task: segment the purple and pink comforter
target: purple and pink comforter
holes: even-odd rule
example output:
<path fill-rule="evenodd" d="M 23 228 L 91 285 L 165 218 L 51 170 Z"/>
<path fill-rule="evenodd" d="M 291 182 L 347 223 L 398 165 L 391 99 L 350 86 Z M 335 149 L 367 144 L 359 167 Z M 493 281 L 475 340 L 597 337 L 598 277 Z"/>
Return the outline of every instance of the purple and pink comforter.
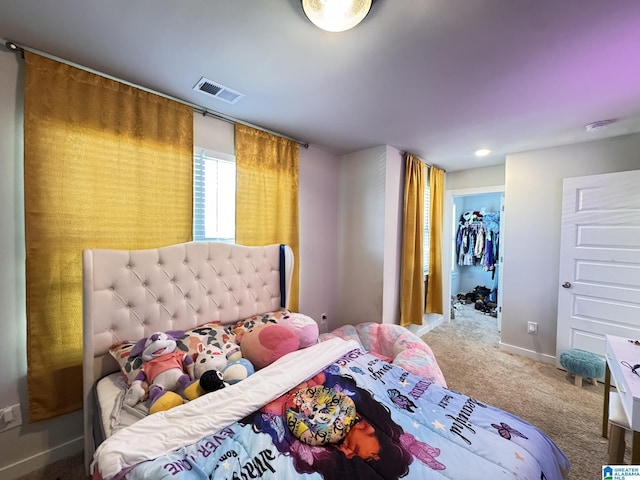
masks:
<path fill-rule="evenodd" d="M 148 479 L 337 479 L 353 478 L 382 479 L 535 479 L 560 480 L 568 477 L 569 461 L 549 437 L 532 425 L 506 412 L 445 388 L 432 378 L 421 377 L 365 351 L 356 342 L 333 338 L 285 357 L 237 384 L 199 398 L 183 406 L 148 417 L 118 432 L 100 445 L 94 458 L 97 475 L 105 480 L 124 478 L 131 480 Z M 283 410 L 291 392 L 315 385 L 323 385 L 349 396 L 356 405 L 357 422 L 342 441 L 322 446 L 307 445 L 296 438 L 288 428 Z"/>

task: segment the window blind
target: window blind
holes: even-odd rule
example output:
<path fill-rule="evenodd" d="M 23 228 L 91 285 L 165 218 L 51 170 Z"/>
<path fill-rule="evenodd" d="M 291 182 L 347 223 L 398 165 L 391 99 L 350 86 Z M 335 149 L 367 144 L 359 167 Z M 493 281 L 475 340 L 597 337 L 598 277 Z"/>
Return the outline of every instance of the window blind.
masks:
<path fill-rule="evenodd" d="M 430 250 L 430 220 L 429 216 L 430 206 L 430 192 L 428 180 L 424 186 L 424 191 L 423 193 L 424 197 L 423 232 L 423 269 L 424 275 L 428 275 L 429 270 Z"/>
<path fill-rule="evenodd" d="M 235 242 L 235 157 L 224 153 L 208 151 L 197 147 L 194 152 L 193 221 L 193 239 L 199 241 L 215 241 L 231 243 Z"/>

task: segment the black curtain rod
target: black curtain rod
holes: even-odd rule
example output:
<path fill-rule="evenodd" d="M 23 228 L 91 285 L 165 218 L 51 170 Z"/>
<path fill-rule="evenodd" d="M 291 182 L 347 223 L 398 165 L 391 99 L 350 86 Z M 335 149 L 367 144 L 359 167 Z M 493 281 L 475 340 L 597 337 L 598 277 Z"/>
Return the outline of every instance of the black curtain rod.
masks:
<path fill-rule="evenodd" d="M 421 161 L 427 166 L 429 167 L 440 168 L 435 165 L 431 164 L 427 162 L 421 158 L 417 156 L 405 151 L 401 151 L 400 153 L 404 158 L 406 155 L 410 155 L 413 156 L 417 158 Z"/>
<path fill-rule="evenodd" d="M 22 47 L 15 43 L 10 41 L 6 41 L 5 46 L 9 51 L 20 54 L 23 59 L 25 50 L 60 62 L 113 80 L 163 97 L 191 107 L 197 113 L 234 124 L 238 123 L 268 133 L 293 141 L 305 148 L 309 148 L 309 144 L 282 134 L 268 130 L 262 127 L 227 116 L 217 112 L 208 110 L 200 106 L 185 101 L 132 83 L 74 63 L 37 50 L 26 47 Z"/>

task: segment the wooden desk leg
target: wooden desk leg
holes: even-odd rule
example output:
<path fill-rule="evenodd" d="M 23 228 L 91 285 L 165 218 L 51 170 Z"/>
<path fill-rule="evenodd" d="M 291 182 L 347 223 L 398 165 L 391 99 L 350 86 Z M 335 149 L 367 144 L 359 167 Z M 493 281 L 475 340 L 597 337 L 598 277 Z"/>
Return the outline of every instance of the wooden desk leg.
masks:
<path fill-rule="evenodd" d="M 631 465 L 640 465 L 640 432 L 633 431 L 632 440 L 632 446 Z"/>
<path fill-rule="evenodd" d="M 602 430 L 602 437 L 608 438 L 608 428 L 609 406 L 609 397 L 611 385 L 611 373 L 609 368 L 608 363 L 606 363 L 604 385 L 604 392 Z M 640 449 L 640 441 L 638 446 Z"/>

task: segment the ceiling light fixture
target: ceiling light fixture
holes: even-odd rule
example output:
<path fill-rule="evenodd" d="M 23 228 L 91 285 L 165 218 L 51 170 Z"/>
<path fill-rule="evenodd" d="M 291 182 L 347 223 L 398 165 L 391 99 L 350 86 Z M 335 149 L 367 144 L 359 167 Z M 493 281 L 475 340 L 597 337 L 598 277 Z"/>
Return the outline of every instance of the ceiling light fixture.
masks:
<path fill-rule="evenodd" d="M 359 24 L 366 16 L 371 8 L 372 0 L 301 0 L 304 12 L 311 22 L 323 30 L 331 32 L 341 32 L 352 28 Z"/>
<path fill-rule="evenodd" d="M 483 149 L 479 149 L 475 151 L 475 155 L 479 157 L 484 157 L 488 155 L 492 152 L 490 149 L 484 148 Z"/>

